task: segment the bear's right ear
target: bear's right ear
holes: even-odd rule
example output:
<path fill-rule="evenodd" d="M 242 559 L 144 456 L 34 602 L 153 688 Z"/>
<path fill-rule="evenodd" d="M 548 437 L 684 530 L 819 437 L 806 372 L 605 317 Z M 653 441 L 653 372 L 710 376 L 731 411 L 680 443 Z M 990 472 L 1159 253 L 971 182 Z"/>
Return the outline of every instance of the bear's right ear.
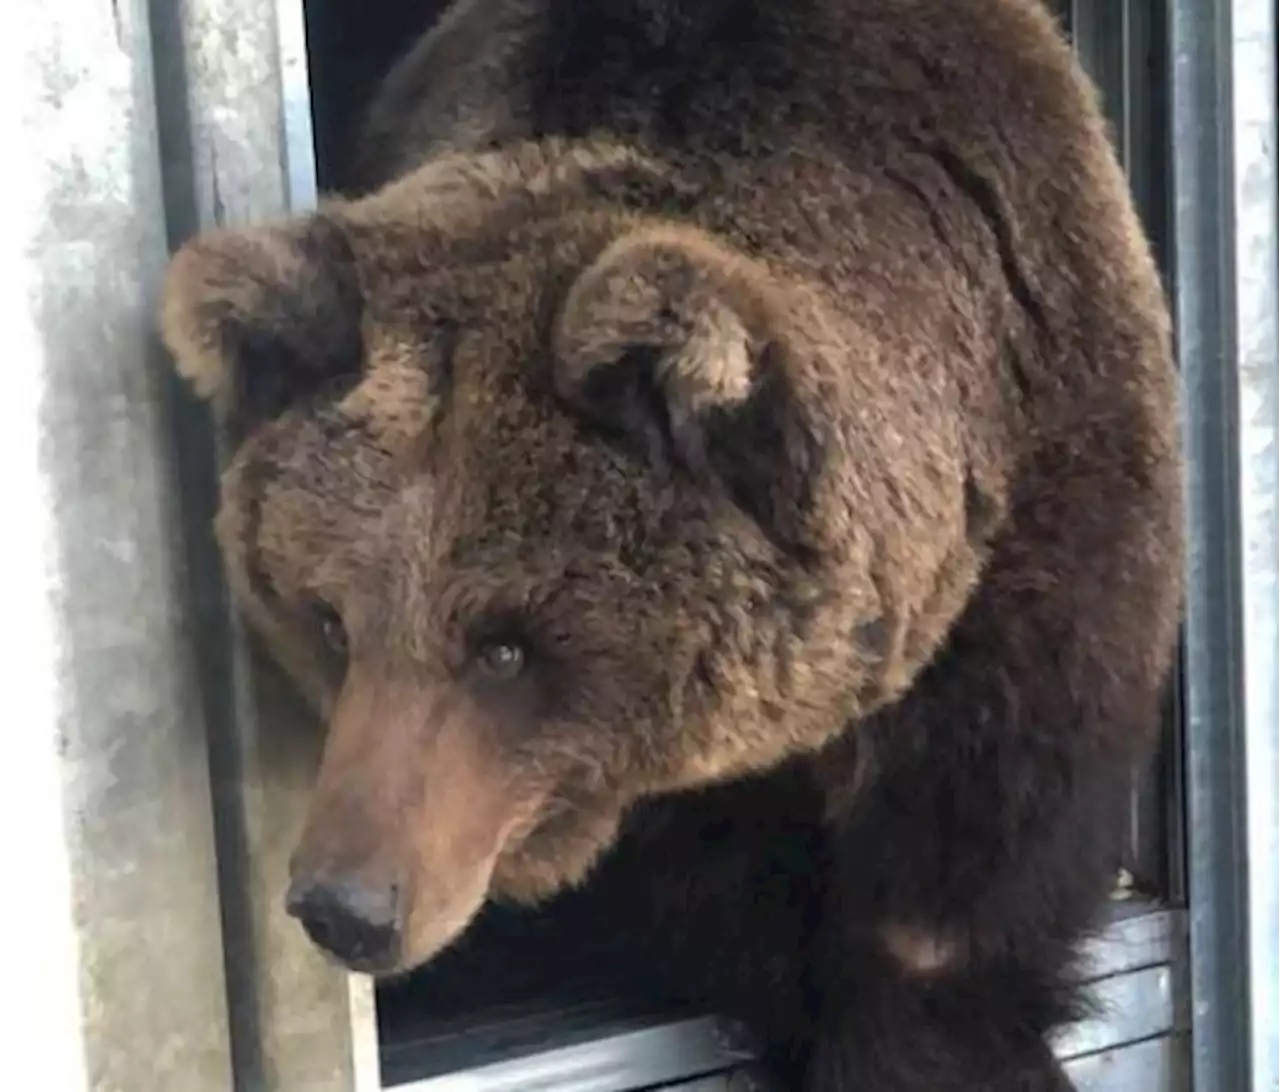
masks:
<path fill-rule="evenodd" d="M 801 404 L 797 384 L 805 382 L 802 357 L 820 343 L 823 327 L 809 300 L 779 283 L 763 265 L 695 228 L 671 225 L 638 226 L 613 241 L 577 278 L 568 291 L 553 330 L 554 382 L 557 394 L 580 415 L 658 463 L 677 464 L 699 479 L 719 479 L 739 506 L 779 541 L 800 544 L 807 505 L 824 458 L 823 441 Z"/>
<path fill-rule="evenodd" d="M 769 325 L 750 263 L 698 231 L 664 225 L 633 230 L 613 242 L 577 279 L 566 297 L 555 332 L 557 392 L 584 414 L 621 433 L 653 441 L 655 432 L 687 470 L 707 470 L 707 421 L 719 411 L 731 412 L 747 402 L 759 376 L 760 358 L 769 341 Z"/>
<path fill-rule="evenodd" d="M 279 225 L 207 232 L 186 243 L 174 256 L 166 274 L 161 314 L 161 333 L 179 371 L 212 406 L 221 423 L 236 441 L 256 425 L 277 416 L 290 405 L 333 381 L 357 376 L 362 368 L 362 300 L 351 251 L 339 226 L 319 215 Z"/>

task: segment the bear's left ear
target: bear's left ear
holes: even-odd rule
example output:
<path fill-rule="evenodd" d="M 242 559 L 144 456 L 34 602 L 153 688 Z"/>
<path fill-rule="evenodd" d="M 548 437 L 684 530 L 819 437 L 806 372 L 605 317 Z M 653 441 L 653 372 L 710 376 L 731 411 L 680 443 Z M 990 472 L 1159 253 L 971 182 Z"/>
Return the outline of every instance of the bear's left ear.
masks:
<path fill-rule="evenodd" d="M 641 227 L 612 242 L 570 287 L 554 332 L 556 392 L 598 427 L 622 439 L 653 460 L 672 460 L 696 476 L 715 475 L 738 503 L 772 531 L 780 532 L 785 510 L 804 503 L 818 458 L 816 443 L 792 390 L 786 296 L 765 268 L 700 231 L 676 226 Z"/>
<path fill-rule="evenodd" d="M 277 416 L 292 404 L 333 381 L 357 376 L 362 366 L 362 300 L 351 252 L 341 228 L 322 214 L 274 225 L 207 232 L 186 243 L 173 257 L 166 275 L 161 313 L 161 333 L 179 371 L 212 406 L 220 421 L 237 441 L 255 425 Z"/>
<path fill-rule="evenodd" d="M 753 263 L 700 232 L 676 227 L 641 228 L 613 242 L 578 278 L 568 293 L 555 331 L 556 391 L 602 427 L 649 445 L 648 455 L 661 454 L 653 447 L 666 447 L 691 472 L 707 469 L 709 429 L 714 417 L 727 418 L 749 403 L 761 378 L 761 363 L 771 346 L 767 279 Z"/>

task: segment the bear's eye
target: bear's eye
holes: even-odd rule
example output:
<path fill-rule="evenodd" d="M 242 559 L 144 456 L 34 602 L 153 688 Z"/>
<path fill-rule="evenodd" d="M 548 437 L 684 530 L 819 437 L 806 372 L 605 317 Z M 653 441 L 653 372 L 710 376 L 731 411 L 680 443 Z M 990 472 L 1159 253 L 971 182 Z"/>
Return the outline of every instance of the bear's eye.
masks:
<path fill-rule="evenodd" d="M 525 652 L 520 645 L 507 641 L 486 643 L 479 651 L 477 662 L 484 673 L 491 678 L 499 680 L 513 679 L 521 673 L 525 664 Z"/>
<path fill-rule="evenodd" d="M 332 608 L 324 607 L 319 610 L 319 622 L 321 633 L 325 642 L 332 651 L 340 655 L 345 655 L 348 647 L 348 641 L 346 631 L 338 614 Z"/>

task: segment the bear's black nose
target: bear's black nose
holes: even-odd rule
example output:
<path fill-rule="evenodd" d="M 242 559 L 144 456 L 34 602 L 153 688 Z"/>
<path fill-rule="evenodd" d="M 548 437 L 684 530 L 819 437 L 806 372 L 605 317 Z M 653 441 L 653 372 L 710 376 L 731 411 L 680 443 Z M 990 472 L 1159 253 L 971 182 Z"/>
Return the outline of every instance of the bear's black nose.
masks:
<path fill-rule="evenodd" d="M 400 952 L 402 927 L 399 891 L 395 884 L 378 885 L 345 879 L 298 877 L 291 885 L 286 898 L 286 912 L 299 920 L 313 942 L 353 970 L 374 972 L 394 966 Z"/>

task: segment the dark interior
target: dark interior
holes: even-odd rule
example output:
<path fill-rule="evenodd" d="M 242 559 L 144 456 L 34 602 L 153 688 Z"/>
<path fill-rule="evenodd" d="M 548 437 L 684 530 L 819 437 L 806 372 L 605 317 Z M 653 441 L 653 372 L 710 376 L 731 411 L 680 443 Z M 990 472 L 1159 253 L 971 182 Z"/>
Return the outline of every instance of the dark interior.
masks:
<path fill-rule="evenodd" d="M 378 988 L 378 1018 L 384 1081 L 391 1084 L 408 1077 L 420 1078 L 518 1056 L 536 1050 L 597 1038 L 612 1032 L 682 1015 L 679 1005 L 637 995 L 633 981 L 610 965 L 609 953 L 572 926 L 572 915 L 556 905 L 539 913 L 492 905 L 458 942 L 426 968 L 400 982 Z"/>
<path fill-rule="evenodd" d="M 318 182 L 321 190 L 333 189 L 341 172 L 341 163 L 371 95 L 392 64 L 437 20 L 449 0 L 305 0 L 306 24 Z"/>
<path fill-rule="evenodd" d="M 606 960 L 570 904 L 534 913 L 492 906 L 458 943 L 425 970 L 377 991 L 384 1082 L 390 1085 L 517 1056 L 532 1049 L 580 1041 L 680 1012 L 668 1000 L 635 996 L 634 977 L 617 969 L 605 972 Z M 1160 4 L 1138 0 L 1054 0 L 1087 65 L 1100 84 L 1141 209 L 1162 258 L 1167 201 L 1163 143 L 1153 137 L 1163 131 L 1163 107 L 1148 91 L 1163 84 L 1155 68 L 1163 54 Z M 322 191 L 334 188 L 347 149 L 369 98 L 386 71 L 439 16 L 449 0 L 305 0 L 318 180 Z M 1155 902 L 1181 902 L 1180 771 L 1174 767 L 1179 717 L 1171 697 L 1166 745 L 1155 767 L 1136 789 L 1126 861 L 1138 897 L 1126 907 L 1131 912 Z"/>

